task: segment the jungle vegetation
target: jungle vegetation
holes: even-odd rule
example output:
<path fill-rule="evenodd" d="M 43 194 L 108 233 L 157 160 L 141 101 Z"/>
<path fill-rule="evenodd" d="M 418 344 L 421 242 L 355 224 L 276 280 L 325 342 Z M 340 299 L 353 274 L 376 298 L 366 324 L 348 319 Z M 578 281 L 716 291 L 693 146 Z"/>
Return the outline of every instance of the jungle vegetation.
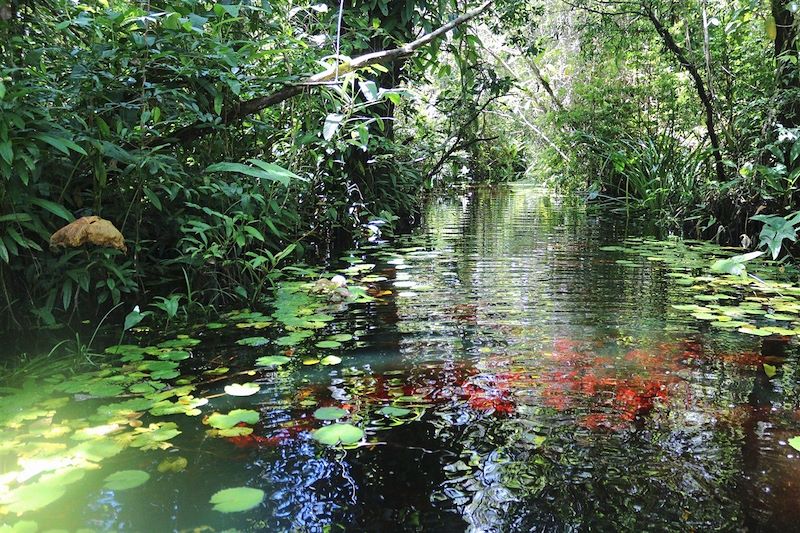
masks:
<path fill-rule="evenodd" d="M 306 259 L 324 259 L 337 239 L 363 238 L 380 224 L 384 233 L 415 220 L 427 192 L 454 184 L 533 180 L 689 236 L 770 249 L 774 256 L 790 256 L 797 237 L 800 164 L 800 79 L 797 36 L 799 2 L 779 0 L 553 0 L 467 2 L 458 0 L 137 0 L 0 0 L 0 328 L 9 329 L 99 319 L 115 308 L 123 314 L 136 305 L 169 318 L 238 302 L 255 303 L 282 274 L 282 267 Z M 122 248 L 95 246 L 49 250 L 49 238 L 56 230 L 86 215 L 111 221 L 126 239 Z"/>

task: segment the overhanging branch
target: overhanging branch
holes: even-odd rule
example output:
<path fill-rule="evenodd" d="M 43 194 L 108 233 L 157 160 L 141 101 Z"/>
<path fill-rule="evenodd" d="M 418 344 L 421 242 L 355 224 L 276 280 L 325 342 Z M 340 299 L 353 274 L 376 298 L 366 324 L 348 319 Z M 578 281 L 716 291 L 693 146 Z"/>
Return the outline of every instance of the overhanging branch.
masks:
<path fill-rule="evenodd" d="M 466 22 L 476 17 L 485 11 L 493 4 L 495 0 L 486 0 L 479 6 L 455 18 L 448 23 L 429 33 L 423 35 L 414 41 L 393 49 L 361 55 L 355 58 L 340 62 L 319 73 L 308 77 L 295 84 L 269 95 L 258 97 L 237 104 L 222 111 L 222 125 L 234 123 L 248 116 L 289 99 L 316 85 L 322 85 L 335 79 L 339 76 L 372 65 L 390 63 L 398 59 L 406 57 Z M 166 137 L 150 139 L 146 144 L 150 146 L 161 144 L 178 144 L 190 142 L 215 131 L 210 125 L 203 123 L 196 123 L 179 129 Z"/>

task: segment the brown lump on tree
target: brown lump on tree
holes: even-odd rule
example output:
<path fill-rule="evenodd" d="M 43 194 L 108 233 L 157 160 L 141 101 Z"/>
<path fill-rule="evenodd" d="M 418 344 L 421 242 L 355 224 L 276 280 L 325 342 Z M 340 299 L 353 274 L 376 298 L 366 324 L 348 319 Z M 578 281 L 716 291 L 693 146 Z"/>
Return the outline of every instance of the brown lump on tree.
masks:
<path fill-rule="evenodd" d="M 96 216 L 89 216 L 78 219 L 55 232 L 50 239 L 50 249 L 65 248 L 75 248 L 90 244 L 98 246 L 114 248 L 127 254 L 127 248 L 124 242 L 124 237 L 116 227 L 109 221 Z"/>

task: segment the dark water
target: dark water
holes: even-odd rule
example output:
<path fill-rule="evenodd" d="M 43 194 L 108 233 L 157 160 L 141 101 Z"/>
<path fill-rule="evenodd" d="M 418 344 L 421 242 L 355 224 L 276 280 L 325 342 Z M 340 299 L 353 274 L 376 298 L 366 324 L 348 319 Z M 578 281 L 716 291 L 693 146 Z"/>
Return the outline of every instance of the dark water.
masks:
<path fill-rule="evenodd" d="M 681 293 L 659 262 L 630 267 L 599 248 L 630 236 L 624 224 L 573 208 L 555 206 L 531 188 L 514 187 L 472 192 L 432 204 L 418 233 L 350 255 L 376 267 L 366 274 L 389 278 L 370 283 L 371 292 L 392 291 L 373 302 L 339 306 L 325 333 L 351 333 L 356 339 L 335 352 L 344 360 L 336 366 L 294 364 L 282 372 L 256 372 L 250 380 L 261 384 L 260 393 L 247 397 L 217 396 L 226 380 L 198 386 L 193 395 L 211 399 L 197 417 L 173 416 L 182 431 L 165 450 L 125 449 L 72 485 L 61 499 L 18 518 L 37 521 L 40 528 L 146 531 L 624 531 L 797 530 L 800 507 L 800 457 L 786 442 L 800 432 L 796 342 L 774 337 L 758 338 L 711 328 L 671 308 Z M 251 369 L 254 357 L 279 353 L 273 344 L 249 349 L 234 342 L 249 335 L 278 336 L 268 328 L 258 332 L 228 327 L 192 333 L 202 340 L 182 368 L 185 375 L 223 365 L 238 369 Z M 309 432 L 325 424 L 311 415 L 318 406 L 339 406 L 348 411 L 347 421 L 367 431 L 358 447 L 327 447 L 315 441 Z M 209 413 L 235 408 L 257 409 L 261 417 L 250 436 L 224 439 L 208 437 L 201 419 Z M 224 514 L 212 510 L 208 499 L 220 488 L 252 486 L 266 491 L 264 502 L 248 512 Z M 110 472 L 137 468 L 152 474 L 146 485 L 127 491 L 104 490 L 102 481 Z M 83 415 L 104 402 L 89 397 L 49 421 L 54 425 Z M 188 464 L 181 472 L 157 472 L 162 460 L 181 456 Z M 316 357 L 313 343 L 295 347 L 292 358 Z M 1 456 L 0 473 L 14 469 L 14 449 Z M 377 411 L 390 404 L 411 412 L 394 418 Z M 769 378 L 763 363 L 776 367 Z"/>

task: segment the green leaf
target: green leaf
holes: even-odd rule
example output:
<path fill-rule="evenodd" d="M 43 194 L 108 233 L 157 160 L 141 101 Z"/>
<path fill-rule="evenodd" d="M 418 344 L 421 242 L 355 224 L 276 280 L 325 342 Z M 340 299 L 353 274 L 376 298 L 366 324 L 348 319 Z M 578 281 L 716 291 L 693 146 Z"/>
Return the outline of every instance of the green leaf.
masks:
<path fill-rule="evenodd" d="M 327 356 L 321 359 L 320 364 L 326 366 L 333 366 L 337 365 L 341 363 L 342 359 L 336 356 Z"/>
<path fill-rule="evenodd" d="M 324 444 L 335 446 L 339 444 L 353 444 L 361 440 L 364 436 L 364 432 L 360 429 L 350 424 L 345 424 L 337 423 L 323 427 L 312 432 L 312 437 L 316 440 Z"/>
<path fill-rule="evenodd" d="M 126 490 L 140 486 L 149 480 L 150 476 L 148 473 L 141 470 L 123 470 L 110 475 L 105 478 L 104 488 L 111 490 L 118 491 Z"/>
<path fill-rule="evenodd" d="M 213 509 L 219 512 L 225 513 L 240 512 L 249 510 L 257 506 L 263 501 L 265 494 L 263 490 L 246 487 L 239 487 L 226 489 L 217 492 L 210 498 L 210 503 L 214 505 Z"/>
<path fill-rule="evenodd" d="M 792 146 L 790 154 L 791 161 L 793 162 L 797 160 L 798 156 L 800 156 L 800 140 L 796 140 Z"/>
<path fill-rule="evenodd" d="M 326 141 L 330 141 L 335 135 L 337 131 L 345 117 L 341 114 L 337 114 L 333 113 L 335 114 L 330 114 L 326 117 L 323 128 L 323 137 Z"/>
<path fill-rule="evenodd" d="M 789 439 L 788 440 L 788 444 L 793 448 L 798 451 L 800 451 L 800 436 L 796 436 Z"/>
<path fill-rule="evenodd" d="M 126 331 L 136 326 L 145 318 L 146 314 L 142 313 L 136 308 L 128 314 L 127 314 L 124 321 L 124 325 L 123 329 Z"/>
<path fill-rule="evenodd" d="M 150 189 L 146 187 L 143 187 L 143 191 L 145 195 L 158 211 L 162 211 L 163 209 L 162 204 L 160 200 L 156 194 Z"/>
<path fill-rule="evenodd" d="M 265 356 L 257 359 L 255 363 L 259 366 L 273 367 L 284 365 L 290 361 L 290 358 L 283 356 Z"/>
<path fill-rule="evenodd" d="M 217 412 L 213 413 L 208 417 L 207 422 L 208 424 L 217 429 L 230 429 L 240 423 L 244 423 L 252 425 L 257 423 L 259 419 L 259 413 L 253 410 L 235 409 L 226 414 L 222 414 Z"/>
<path fill-rule="evenodd" d="M 307 181 L 306 179 L 299 176 L 284 168 L 277 165 L 256 159 L 248 159 L 249 162 L 271 175 L 272 175 L 275 180 L 287 185 L 293 179 L 303 181 Z"/>
<path fill-rule="evenodd" d="M 229 172 L 238 173 L 264 180 L 278 182 L 284 185 L 288 185 L 291 179 L 301 179 L 300 177 L 283 168 L 276 165 L 253 159 L 250 160 L 257 168 L 252 167 L 239 163 L 233 163 L 225 162 L 214 164 L 206 168 L 206 172 Z"/>
<path fill-rule="evenodd" d="M 319 348 L 323 348 L 330 349 L 337 348 L 341 347 L 342 344 L 340 342 L 333 340 L 324 340 L 316 343 L 315 346 Z"/>
<path fill-rule="evenodd" d="M 61 218 L 68 222 L 71 222 L 75 219 L 71 212 L 59 204 L 51 201 L 39 198 L 31 198 L 30 202 Z"/>
<path fill-rule="evenodd" d="M 162 473 L 171 472 L 176 473 L 181 471 L 185 469 L 188 464 L 188 460 L 184 457 L 179 456 L 172 458 L 168 457 L 163 460 L 159 464 L 157 468 L 158 472 Z"/>
<path fill-rule="evenodd" d="M 386 406 L 381 409 L 377 411 L 387 417 L 399 417 L 407 415 L 411 413 L 411 410 L 403 408 L 400 408 L 392 406 Z"/>
<path fill-rule="evenodd" d="M 378 99 L 379 95 L 378 87 L 374 81 L 359 81 L 359 87 L 366 100 L 369 102 L 374 102 Z"/>
<path fill-rule="evenodd" d="M 9 141 L 0 142 L 0 157 L 10 165 L 13 160 L 13 154 L 12 143 Z"/>
<path fill-rule="evenodd" d="M 742 275 L 746 274 L 746 270 L 745 263 L 764 254 L 764 252 L 758 251 L 732 257 L 731 258 L 715 261 L 711 266 L 711 271 L 733 275 Z"/>
<path fill-rule="evenodd" d="M 763 366 L 764 371 L 768 378 L 773 378 L 776 374 L 777 370 L 775 366 L 764 363 Z"/>
<path fill-rule="evenodd" d="M 54 147 L 68 156 L 70 149 L 84 156 L 88 155 L 86 151 L 71 140 L 61 137 L 55 137 L 51 135 L 44 134 L 40 134 L 35 137 Z"/>
<path fill-rule="evenodd" d="M 321 420 L 336 420 L 344 417 L 348 415 L 348 411 L 337 407 L 322 407 L 318 409 L 313 413 L 314 417 Z"/>
<path fill-rule="evenodd" d="M 62 497 L 66 491 L 66 487 L 40 482 L 23 485 L 6 494 L 3 499 L 7 511 L 15 513 L 19 515 L 29 511 L 37 510 L 50 504 Z"/>
<path fill-rule="evenodd" d="M 262 346 L 268 344 L 269 340 L 267 338 L 259 336 L 254 337 L 249 337 L 237 340 L 236 344 L 253 347 Z"/>

